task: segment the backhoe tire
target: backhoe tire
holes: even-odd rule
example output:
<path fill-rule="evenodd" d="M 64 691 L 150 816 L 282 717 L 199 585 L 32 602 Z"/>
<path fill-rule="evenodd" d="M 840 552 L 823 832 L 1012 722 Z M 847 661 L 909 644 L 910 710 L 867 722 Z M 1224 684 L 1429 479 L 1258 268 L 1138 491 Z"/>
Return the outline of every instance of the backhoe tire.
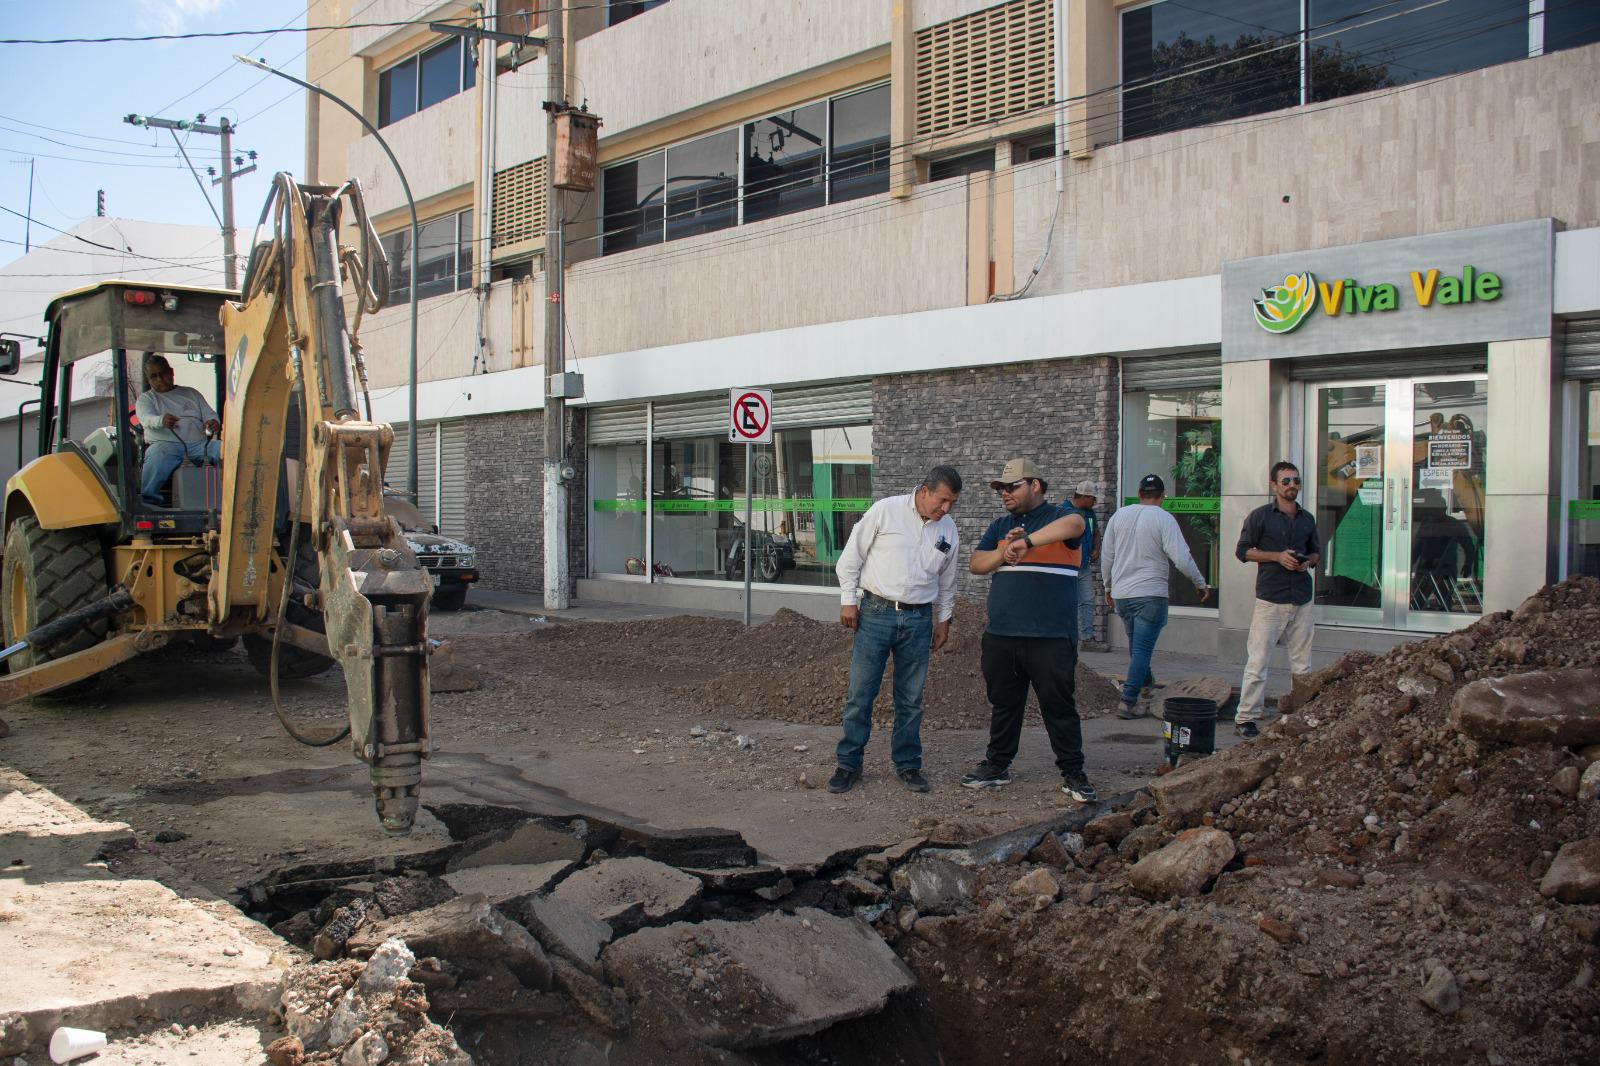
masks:
<path fill-rule="evenodd" d="M 320 573 L 315 552 L 311 546 L 309 531 L 301 528 L 293 577 L 293 588 L 286 614 L 287 620 L 295 625 L 318 632 L 326 632 L 322 612 L 305 606 L 304 596 L 320 587 Z M 336 661 L 282 641 L 279 648 L 278 675 L 280 679 L 300 680 L 316 676 L 333 667 Z M 247 657 L 258 673 L 266 676 L 271 672 L 272 652 L 272 638 L 248 633 L 242 638 Z"/>
<path fill-rule="evenodd" d="M 44 530 L 31 515 L 17 518 L 6 536 L 3 568 L 0 572 L 0 611 L 6 645 L 10 646 L 32 629 L 102 599 L 110 593 L 101 541 L 92 529 Z M 101 620 L 43 649 L 28 649 L 11 657 L 5 665 L 15 673 L 94 646 L 106 638 L 107 621 Z M 93 678 L 51 692 L 51 697 L 71 697 L 93 688 Z"/>
<path fill-rule="evenodd" d="M 460 611 L 464 607 L 467 596 L 467 588 L 464 584 L 451 587 L 438 589 L 432 595 L 430 609 L 438 611 L 449 612 Z"/>

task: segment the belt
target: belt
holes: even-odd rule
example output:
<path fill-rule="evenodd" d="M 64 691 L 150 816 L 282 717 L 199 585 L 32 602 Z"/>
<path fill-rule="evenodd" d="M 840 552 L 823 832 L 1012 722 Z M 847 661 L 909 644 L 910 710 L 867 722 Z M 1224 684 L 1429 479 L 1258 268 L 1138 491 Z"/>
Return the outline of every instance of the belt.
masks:
<path fill-rule="evenodd" d="M 886 604 L 890 604 L 898 611 L 914 611 L 933 607 L 932 602 L 918 603 L 909 603 L 890 600 L 868 590 L 862 590 L 863 596 L 874 599 Z"/>

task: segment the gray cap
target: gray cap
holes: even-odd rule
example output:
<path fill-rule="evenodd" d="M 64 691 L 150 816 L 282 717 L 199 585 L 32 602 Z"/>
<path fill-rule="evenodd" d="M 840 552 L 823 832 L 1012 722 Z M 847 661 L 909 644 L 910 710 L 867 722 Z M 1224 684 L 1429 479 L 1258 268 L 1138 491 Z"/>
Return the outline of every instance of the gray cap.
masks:
<path fill-rule="evenodd" d="M 1097 498 L 1100 494 L 1098 483 L 1092 480 L 1086 480 L 1079 483 L 1075 490 L 1075 495 L 1087 496 Z"/>

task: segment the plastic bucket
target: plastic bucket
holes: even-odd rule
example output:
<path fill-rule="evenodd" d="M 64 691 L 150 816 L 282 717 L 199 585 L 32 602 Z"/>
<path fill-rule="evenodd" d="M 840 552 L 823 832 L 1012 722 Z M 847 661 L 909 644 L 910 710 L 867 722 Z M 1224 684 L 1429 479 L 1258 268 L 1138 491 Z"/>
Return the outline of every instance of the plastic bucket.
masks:
<path fill-rule="evenodd" d="M 1163 701 L 1165 754 L 1169 764 L 1176 767 L 1183 756 L 1197 757 L 1212 754 L 1214 750 L 1217 707 L 1215 701 L 1188 697 L 1172 697 Z"/>

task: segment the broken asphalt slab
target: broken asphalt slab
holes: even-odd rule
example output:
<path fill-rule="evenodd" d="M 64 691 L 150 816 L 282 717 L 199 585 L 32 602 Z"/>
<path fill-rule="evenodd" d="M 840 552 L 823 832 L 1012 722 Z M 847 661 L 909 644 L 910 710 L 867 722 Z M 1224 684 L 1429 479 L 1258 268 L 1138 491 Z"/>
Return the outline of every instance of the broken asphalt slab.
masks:
<path fill-rule="evenodd" d="M 1600 707 L 1593 696 L 1600 687 L 1600 668 L 1578 668 L 1550 670 L 1478 680 L 1459 689 L 1451 702 L 1450 725 L 1458 731 L 1477 738 L 1511 744 L 1544 743 L 1575 746 L 1600 742 Z"/>
<path fill-rule="evenodd" d="M 631 932 L 645 925 L 666 923 L 686 915 L 702 893 L 702 883 L 698 878 L 651 859 L 635 857 L 605 860 L 570 875 L 553 890 L 552 896 L 609 925 L 620 935 Z"/>
<path fill-rule="evenodd" d="M 526 930 L 493 909 L 482 895 L 463 895 L 426 910 L 412 912 L 401 917 L 362 926 L 345 944 L 346 953 L 357 958 L 369 957 L 384 941 L 395 937 L 403 941 L 417 957 L 432 956 L 479 969 L 506 968 L 529 988 L 545 992 L 551 985 L 551 966 L 539 942 Z"/>
<path fill-rule="evenodd" d="M 108 842 L 120 844 L 132 838 L 126 824 L 95 821 L 19 774 L 0 767 L 0 843 L 7 866 L 0 870 L 0 958 L 8 976 L 0 982 L 0 1017 L 6 1017 L 9 1042 L 41 1043 L 58 1024 L 100 1030 L 134 1026 L 193 1010 L 264 1016 L 276 999 L 289 958 L 275 937 L 219 900 L 183 897 L 155 880 L 119 876 L 97 857 Z M 140 869 L 154 862 L 142 856 Z"/>
<path fill-rule="evenodd" d="M 792 914 L 771 913 L 751 922 L 712 921 L 647 929 L 615 942 L 601 958 L 608 978 L 623 987 L 631 1004 L 635 1028 L 650 1027 L 662 1041 L 694 1043 L 732 1049 L 759 1047 L 820 1031 L 838 1022 L 881 1012 L 891 996 L 913 990 L 917 979 L 869 925 L 856 919 L 838 917 L 813 909 L 801 909 Z"/>

